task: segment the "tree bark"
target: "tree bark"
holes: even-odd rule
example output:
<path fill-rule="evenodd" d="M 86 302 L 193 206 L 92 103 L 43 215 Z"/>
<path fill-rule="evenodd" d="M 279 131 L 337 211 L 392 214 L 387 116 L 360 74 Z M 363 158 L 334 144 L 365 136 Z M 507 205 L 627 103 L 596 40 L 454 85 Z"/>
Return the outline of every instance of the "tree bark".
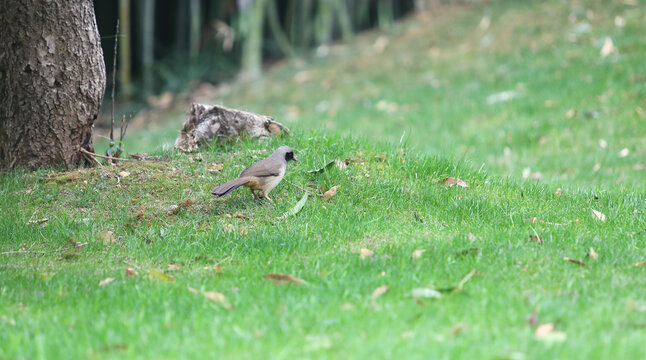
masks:
<path fill-rule="evenodd" d="M 38 0 L 1 0 L 0 5 L 0 168 L 11 168 L 15 166 L 25 166 L 31 168 L 57 165 L 69 168 L 78 166 L 83 158 L 80 148 L 93 152 L 92 139 L 92 127 L 98 113 L 103 97 L 106 79 L 104 61 L 94 14 L 93 2 L 89 0 L 46 1 Z"/>

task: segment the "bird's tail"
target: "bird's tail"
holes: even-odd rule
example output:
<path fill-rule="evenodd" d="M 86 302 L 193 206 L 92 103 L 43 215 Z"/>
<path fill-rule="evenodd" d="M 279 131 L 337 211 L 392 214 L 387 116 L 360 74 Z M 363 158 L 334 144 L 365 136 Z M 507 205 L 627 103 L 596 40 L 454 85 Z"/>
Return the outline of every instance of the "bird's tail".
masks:
<path fill-rule="evenodd" d="M 213 189 L 211 193 L 221 197 L 229 194 L 236 189 L 250 181 L 249 177 L 243 177 L 232 180 Z"/>

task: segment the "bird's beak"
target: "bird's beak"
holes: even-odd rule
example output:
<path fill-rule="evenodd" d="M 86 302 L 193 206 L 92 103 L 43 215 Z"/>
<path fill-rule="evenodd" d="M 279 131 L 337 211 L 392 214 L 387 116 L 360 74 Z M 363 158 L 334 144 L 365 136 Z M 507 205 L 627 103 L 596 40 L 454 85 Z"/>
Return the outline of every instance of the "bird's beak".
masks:
<path fill-rule="evenodd" d="M 297 162 L 299 161 L 295 158 L 292 158 L 293 161 Z"/>

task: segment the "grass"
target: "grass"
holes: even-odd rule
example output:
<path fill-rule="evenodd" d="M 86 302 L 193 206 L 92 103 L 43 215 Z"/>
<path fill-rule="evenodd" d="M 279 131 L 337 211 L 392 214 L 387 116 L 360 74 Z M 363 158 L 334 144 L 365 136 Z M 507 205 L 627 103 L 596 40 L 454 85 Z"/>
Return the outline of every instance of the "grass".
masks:
<path fill-rule="evenodd" d="M 3 251 L 24 248 L 48 253 L 2 255 L 0 358 L 154 358 L 239 357 L 308 358 L 378 357 L 515 358 L 520 354 L 534 358 L 636 358 L 643 354 L 646 267 L 633 265 L 644 258 L 644 198 L 624 192 L 594 194 L 588 191 L 568 191 L 557 197 L 549 187 L 500 179 L 447 159 L 423 157 L 364 140 L 298 132 L 294 137 L 263 143 L 246 141 L 194 155 L 169 154 L 157 160 L 63 173 L 54 172 L 16 173 L 3 176 L 0 206 L 4 211 L 0 221 Z M 290 163 L 287 180 L 314 190 L 340 185 L 337 195 L 329 201 L 312 197 L 300 213 L 285 220 L 276 219 L 296 203 L 303 193 L 284 181 L 275 191 L 276 206 L 256 203 L 245 190 L 214 201 L 209 191 L 216 184 L 237 175 L 241 168 L 284 142 L 299 150 L 295 167 Z M 477 271 L 461 291 L 443 293 L 440 299 L 412 299 L 413 288 L 454 288 L 471 269 Z M 306 285 L 277 285 L 263 278 L 268 273 L 289 274 L 307 281 Z M 235 309 L 231 310 L 188 290 L 221 292 Z M 332 168 L 321 174 L 307 173 L 332 159 L 351 159 L 347 169 Z M 558 337 L 536 338 L 535 325 L 554 322 Z M 470 189 L 443 186 L 442 179 L 454 175 L 468 182 Z M 69 238 L 89 244 L 77 250 L 46 252 L 70 247 Z M 107 245 L 100 234 L 111 230 L 118 241 Z M 391 290 L 374 300 L 371 293 L 383 284 Z M 210 163 L 225 164 L 221 172 L 211 173 L 206 169 Z M 605 213 L 606 223 L 594 219 L 591 208 Z M 24 225 L 35 218 L 49 218 L 45 225 Z M 600 256 L 596 261 L 586 256 L 592 246 Z M 581 260 L 585 267 L 563 260 L 563 256 Z M 126 268 L 137 268 L 139 276 L 127 277 Z M 168 214 L 173 205 L 184 203 L 176 215 Z M 418 260 L 410 258 L 416 249 L 426 250 Z M 538 324 L 528 324 L 532 311 L 538 314 Z M 375 253 L 361 260 L 362 247 Z M 102 287 L 98 282 L 109 277 L 116 280 Z M 171 282 L 153 271 L 175 276 Z M 131 175 L 115 179 L 124 170 Z M 539 235 L 543 245 L 530 238 Z"/>
<path fill-rule="evenodd" d="M 385 34 L 369 34 L 331 58 L 315 60 L 308 69 L 289 64 L 272 71 L 261 85 L 233 85 L 212 101 L 269 114 L 291 127 L 294 136 L 261 142 L 246 140 L 211 147 L 198 154 L 157 153 L 151 160 L 73 171 L 14 172 L 0 176 L 0 252 L 23 250 L 44 252 L 0 255 L 0 359 L 77 358 L 505 358 L 641 358 L 646 337 L 646 227 L 643 170 L 639 170 L 645 127 L 636 107 L 642 107 L 644 84 L 630 78 L 643 73 L 643 9 L 637 6 L 583 2 L 593 15 L 570 24 L 568 14 L 582 12 L 558 1 L 522 3 L 499 2 L 487 7 L 447 7 L 440 14 L 410 19 Z M 289 164 L 286 180 L 317 193 L 339 184 L 337 195 L 327 202 L 313 195 L 298 214 L 279 220 L 304 194 L 285 181 L 272 192 L 276 206 L 255 202 L 245 189 L 215 201 L 209 191 L 283 143 L 294 148 L 299 162 Z M 149 151 L 150 146 L 174 140 L 175 128 L 132 134 L 130 152 Z M 596 40 L 611 35 L 620 53 L 601 59 Z M 506 90 L 519 90 L 520 98 L 487 105 L 487 96 Z M 302 278 L 307 284 L 275 284 L 263 276 L 274 273 Z M 566 33 L 585 20 L 593 29 L 570 43 Z M 441 290 L 439 298 L 414 299 L 411 292 L 420 288 Z M 333 159 L 348 160 L 348 166 L 310 174 Z M 520 181 L 524 167 L 543 173 L 541 181 Z M 462 178 L 471 188 L 444 186 L 446 176 Z M 380 54 L 372 44 L 382 35 L 389 43 Z M 487 32 L 477 28 L 484 13 L 492 20 Z M 483 49 L 480 40 L 489 32 L 495 41 Z M 612 25 L 617 14 L 627 20 L 624 29 Z M 390 288 L 380 297 L 372 294 L 384 284 Z M 605 214 L 607 221 L 595 219 L 592 209 Z M 544 336 L 537 336 L 548 324 L 555 327 Z M 375 253 L 361 259 L 362 248 Z M 88 244 L 74 250 L 71 241 Z M 45 224 L 28 224 L 31 220 L 46 219 Z M 127 268 L 135 269 L 139 275 L 127 276 Z M 629 156 L 616 155 L 626 146 Z M 599 148 L 601 137 L 609 144 Z M 591 170 L 598 161 L 602 170 Z"/>

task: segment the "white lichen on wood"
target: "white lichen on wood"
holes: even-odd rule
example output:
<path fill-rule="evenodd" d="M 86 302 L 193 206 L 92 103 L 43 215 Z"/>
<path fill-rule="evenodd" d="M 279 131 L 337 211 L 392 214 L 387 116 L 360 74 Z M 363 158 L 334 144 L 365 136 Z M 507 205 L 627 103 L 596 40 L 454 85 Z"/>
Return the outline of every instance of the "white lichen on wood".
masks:
<path fill-rule="evenodd" d="M 275 121 L 271 117 L 228 108 L 221 106 L 192 103 L 175 145 L 176 149 L 184 152 L 195 151 L 199 145 L 209 145 L 213 140 L 220 141 L 244 135 L 255 138 L 262 138 L 283 133 L 288 134 L 289 130 L 281 124 Z"/>

